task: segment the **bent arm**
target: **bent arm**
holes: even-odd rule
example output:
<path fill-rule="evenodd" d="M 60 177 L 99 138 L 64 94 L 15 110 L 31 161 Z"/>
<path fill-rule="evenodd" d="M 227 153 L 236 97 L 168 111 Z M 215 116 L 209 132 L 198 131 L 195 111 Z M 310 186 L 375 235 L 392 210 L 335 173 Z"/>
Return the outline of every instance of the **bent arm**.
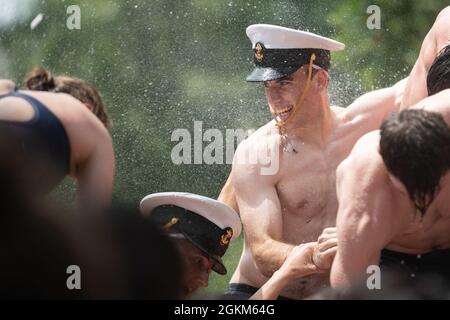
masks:
<path fill-rule="evenodd" d="M 281 207 L 273 179 L 274 176 L 262 175 L 258 165 L 242 164 L 234 160 L 231 178 L 234 184 L 237 203 L 240 210 L 240 215 L 244 229 L 246 242 L 249 244 L 255 263 L 263 275 L 270 278 L 274 272 L 279 269 L 294 246 L 283 241 L 283 223 Z M 248 142 L 243 142 L 239 146 L 236 151 L 235 159 L 241 156 L 243 152 L 247 152 L 244 147 Z"/>
<path fill-rule="evenodd" d="M 336 256 L 331 269 L 330 282 L 332 287 L 337 288 L 341 287 L 346 288 L 358 284 L 366 275 L 368 265 L 378 265 L 381 251 L 393 237 L 396 222 L 392 220 L 392 212 L 390 190 L 385 189 L 386 182 L 381 172 L 374 166 L 367 162 L 368 158 L 360 155 L 353 158 L 347 159 L 338 167 L 337 176 L 337 182 L 339 205 L 337 218 L 338 248 Z"/>
<path fill-rule="evenodd" d="M 220 195 L 219 193 L 218 201 L 222 202 L 226 204 L 232 208 L 239 214 L 239 208 L 236 199 L 234 186 L 233 186 L 231 178 L 231 173 L 222 189 Z"/>
<path fill-rule="evenodd" d="M 319 237 L 317 242 L 312 242 L 299 245 L 293 248 L 286 260 L 279 270 L 275 271 L 273 275 L 250 299 L 253 300 L 272 300 L 277 298 L 285 287 L 294 280 L 300 278 L 308 276 L 315 273 L 327 272 L 329 269 L 336 253 L 337 247 L 336 228 L 326 228 Z M 316 261 L 320 262 L 318 265 Z"/>
<path fill-rule="evenodd" d="M 86 160 L 77 167 L 77 172 L 76 177 L 77 181 L 78 199 L 79 208 L 84 211 L 94 212 L 100 212 L 110 206 L 111 202 L 115 164 L 113 148 L 111 139 L 109 136 L 105 136 L 99 141 L 97 146 L 87 158 Z"/>
<path fill-rule="evenodd" d="M 446 46 L 450 44 L 450 7 L 446 7 L 439 14 L 435 22 L 423 41 L 417 61 L 416 61 L 408 79 L 401 105 L 402 110 L 410 107 L 418 102 L 428 96 L 428 93 L 426 80 L 428 72 L 431 66 L 441 50 Z"/>

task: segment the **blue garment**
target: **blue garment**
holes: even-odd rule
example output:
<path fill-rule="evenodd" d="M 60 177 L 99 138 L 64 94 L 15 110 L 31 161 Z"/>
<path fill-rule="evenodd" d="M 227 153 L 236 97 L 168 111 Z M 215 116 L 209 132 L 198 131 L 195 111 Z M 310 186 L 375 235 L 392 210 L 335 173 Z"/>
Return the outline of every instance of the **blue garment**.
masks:
<path fill-rule="evenodd" d="M 25 100 L 33 107 L 34 113 L 34 117 L 28 121 L 16 121 L 0 120 L 0 134 L 6 140 L 20 145 L 13 150 L 19 150 L 19 154 L 11 155 L 17 158 L 17 165 L 16 170 L 25 170 L 27 177 L 25 183 L 35 191 L 41 194 L 49 193 L 69 172 L 70 168 L 70 143 L 67 133 L 59 119 L 52 113 L 39 101 L 31 96 L 15 91 L 13 91 L 8 94 L 0 95 L 0 99 L 7 97 L 17 97 Z"/>

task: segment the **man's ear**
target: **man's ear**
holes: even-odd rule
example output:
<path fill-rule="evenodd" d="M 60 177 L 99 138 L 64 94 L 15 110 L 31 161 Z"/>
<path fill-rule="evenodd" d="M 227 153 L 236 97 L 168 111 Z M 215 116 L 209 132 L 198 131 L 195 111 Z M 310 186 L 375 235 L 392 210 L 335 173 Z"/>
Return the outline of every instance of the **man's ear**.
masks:
<path fill-rule="evenodd" d="M 88 103 L 84 103 L 84 104 L 89 110 L 93 112 L 94 108 L 93 108 L 92 104 Z"/>
<path fill-rule="evenodd" d="M 328 86 L 329 81 L 329 77 L 328 73 L 324 70 L 323 69 L 319 69 L 318 71 L 317 69 L 315 76 L 317 84 L 320 89 L 326 89 Z"/>

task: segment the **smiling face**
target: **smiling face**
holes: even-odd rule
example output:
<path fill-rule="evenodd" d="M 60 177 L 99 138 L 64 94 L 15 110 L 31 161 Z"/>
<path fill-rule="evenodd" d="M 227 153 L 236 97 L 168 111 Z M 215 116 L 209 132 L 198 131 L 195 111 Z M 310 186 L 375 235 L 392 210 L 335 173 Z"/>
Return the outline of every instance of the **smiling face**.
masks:
<path fill-rule="evenodd" d="M 272 114 L 277 120 L 285 122 L 295 110 L 295 107 L 299 100 L 307 83 L 308 75 L 307 67 L 305 64 L 295 72 L 288 76 L 275 80 L 264 82 L 264 87 L 270 110 Z M 307 95 L 313 93 L 318 93 L 318 90 L 325 89 L 328 82 L 328 74 L 323 70 L 313 70 L 313 74 L 310 88 Z"/>
<path fill-rule="evenodd" d="M 195 291 L 202 287 L 207 287 L 210 273 L 215 262 L 188 240 L 179 240 L 178 245 L 183 257 L 184 267 L 184 271 L 183 292 L 184 298 L 191 296 Z"/>

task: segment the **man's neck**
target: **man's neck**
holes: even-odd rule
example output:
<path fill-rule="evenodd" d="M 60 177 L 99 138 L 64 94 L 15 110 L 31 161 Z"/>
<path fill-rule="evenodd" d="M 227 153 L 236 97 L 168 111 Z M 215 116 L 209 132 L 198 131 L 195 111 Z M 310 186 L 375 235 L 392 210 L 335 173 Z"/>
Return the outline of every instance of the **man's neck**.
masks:
<path fill-rule="evenodd" d="M 330 109 L 328 97 L 325 93 L 324 95 L 316 95 L 309 99 L 305 99 L 304 103 L 299 107 L 300 109 L 296 115 L 286 127 L 286 134 L 293 139 L 298 138 L 306 142 L 315 144 L 324 145 L 328 142 L 328 138 L 333 125 L 333 120 L 334 118 Z"/>

